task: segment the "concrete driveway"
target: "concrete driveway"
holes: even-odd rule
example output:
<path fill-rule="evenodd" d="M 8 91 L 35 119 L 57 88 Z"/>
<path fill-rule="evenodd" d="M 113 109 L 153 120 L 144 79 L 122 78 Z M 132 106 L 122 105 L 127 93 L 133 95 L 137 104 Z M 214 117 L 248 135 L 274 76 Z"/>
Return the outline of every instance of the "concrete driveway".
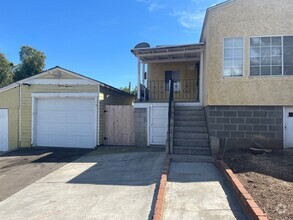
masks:
<path fill-rule="evenodd" d="M 140 152 L 138 153 L 124 153 L 105 155 L 100 155 L 90 154 L 82 157 L 77 160 L 66 165 L 32 184 L 1 202 L 0 203 L 0 219 L 151 219 L 155 200 L 155 193 L 157 184 L 159 180 L 164 160 L 164 152 Z"/>
<path fill-rule="evenodd" d="M 0 202 L 17 192 L 54 171 L 60 168 L 66 164 L 73 161 L 86 154 L 92 150 L 80 149 L 56 148 L 23 148 L 4 154 L 0 156 Z"/>

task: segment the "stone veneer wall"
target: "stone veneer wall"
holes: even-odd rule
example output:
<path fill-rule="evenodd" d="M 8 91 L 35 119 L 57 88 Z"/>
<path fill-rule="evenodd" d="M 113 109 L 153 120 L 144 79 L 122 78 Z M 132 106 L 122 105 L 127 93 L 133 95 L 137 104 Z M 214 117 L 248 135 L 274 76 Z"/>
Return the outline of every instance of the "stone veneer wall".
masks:
<path fill-rule="evenodd" d="M 135 145 L 138 146 L 147 146 L 147 109 L 145 108 L 135 108 L 134 110 L 135 118 L 134 116 L 135 132 Z"/>
<path fill-rule="evenodd" d="M 226 142 L 226 146 L 228 149 L 235 148 L 248 148 L 254 145 L 252 143 L 259 143 L 264 147 L 277 149 L 283 148 L 283 107 L 265 106 L 206 106 L 205 110 L 208 128 L 210 136 L 215 136 L 221 139 L 221 148 Z"/>

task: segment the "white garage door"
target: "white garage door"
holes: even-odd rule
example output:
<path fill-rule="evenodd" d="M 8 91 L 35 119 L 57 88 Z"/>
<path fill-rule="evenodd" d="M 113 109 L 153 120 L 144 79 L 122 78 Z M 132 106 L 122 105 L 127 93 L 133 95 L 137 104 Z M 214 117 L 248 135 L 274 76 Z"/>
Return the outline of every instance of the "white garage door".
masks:
<path fill-rule="evenodd" d="M 60 98 L 38 99 L 37 110 L 36 137 L 36 146 L 61 147 L 92 148 L 94 148 L 96 144 L 95 126 L 96 122 L 95 112 L 95 99 L 91 98 L 70 98 Z"/>
<path fill-rule="evenodd" d="M 167 128 L 168 122 L 168 107 L 162 106 L 163 107 L 154 106 L 151 108 L 150 121 L 150 144 L 153 145 L 165 145 L 166 143 Z"/>

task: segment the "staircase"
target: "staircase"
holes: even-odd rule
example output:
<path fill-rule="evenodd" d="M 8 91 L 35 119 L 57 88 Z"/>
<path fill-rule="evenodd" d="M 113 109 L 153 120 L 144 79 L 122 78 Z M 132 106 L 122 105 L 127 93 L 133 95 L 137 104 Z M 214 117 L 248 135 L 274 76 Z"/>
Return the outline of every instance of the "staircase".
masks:
<path fill-rule="evenodd" d="M 180 106 L 175 106 L 174 117 L 174 124 L 173 143 L 174 155 L 190 155 L 207 156 L 211 156 L 211 151 L 209 143 L 209 140 L 204 111 L 202 107 Z"/>

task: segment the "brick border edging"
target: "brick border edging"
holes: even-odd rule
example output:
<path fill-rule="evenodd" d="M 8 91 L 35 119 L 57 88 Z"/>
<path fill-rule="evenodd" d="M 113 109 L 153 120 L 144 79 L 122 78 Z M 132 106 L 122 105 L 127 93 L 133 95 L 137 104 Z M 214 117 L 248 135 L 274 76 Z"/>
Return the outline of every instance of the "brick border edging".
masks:
<path fill-rule="evenodd" d="M 217 160 L 216 163 L 219 169 L 223 171 L 226 177 L 234 189 L 239 200 L 244 209 L 244 210 L 250 219 L 255 220 L 268 220 L 267 216 L 255 202 L 252 197 L 245 188 L 234 173 L 233 172 L 223 160 Z"/>
<path fill-rule="evenodd" d="M 165 191 L 168 177 L 169 169 L 171 160 L 170 155 L 166 155 L 164 167 L 162 172 L 159 186 L 159 190 L 157 196 L 154 213 L 153 218 L 153 220 L 161 220 L 163 215 L 163 208 L 165 195 Z"/>

